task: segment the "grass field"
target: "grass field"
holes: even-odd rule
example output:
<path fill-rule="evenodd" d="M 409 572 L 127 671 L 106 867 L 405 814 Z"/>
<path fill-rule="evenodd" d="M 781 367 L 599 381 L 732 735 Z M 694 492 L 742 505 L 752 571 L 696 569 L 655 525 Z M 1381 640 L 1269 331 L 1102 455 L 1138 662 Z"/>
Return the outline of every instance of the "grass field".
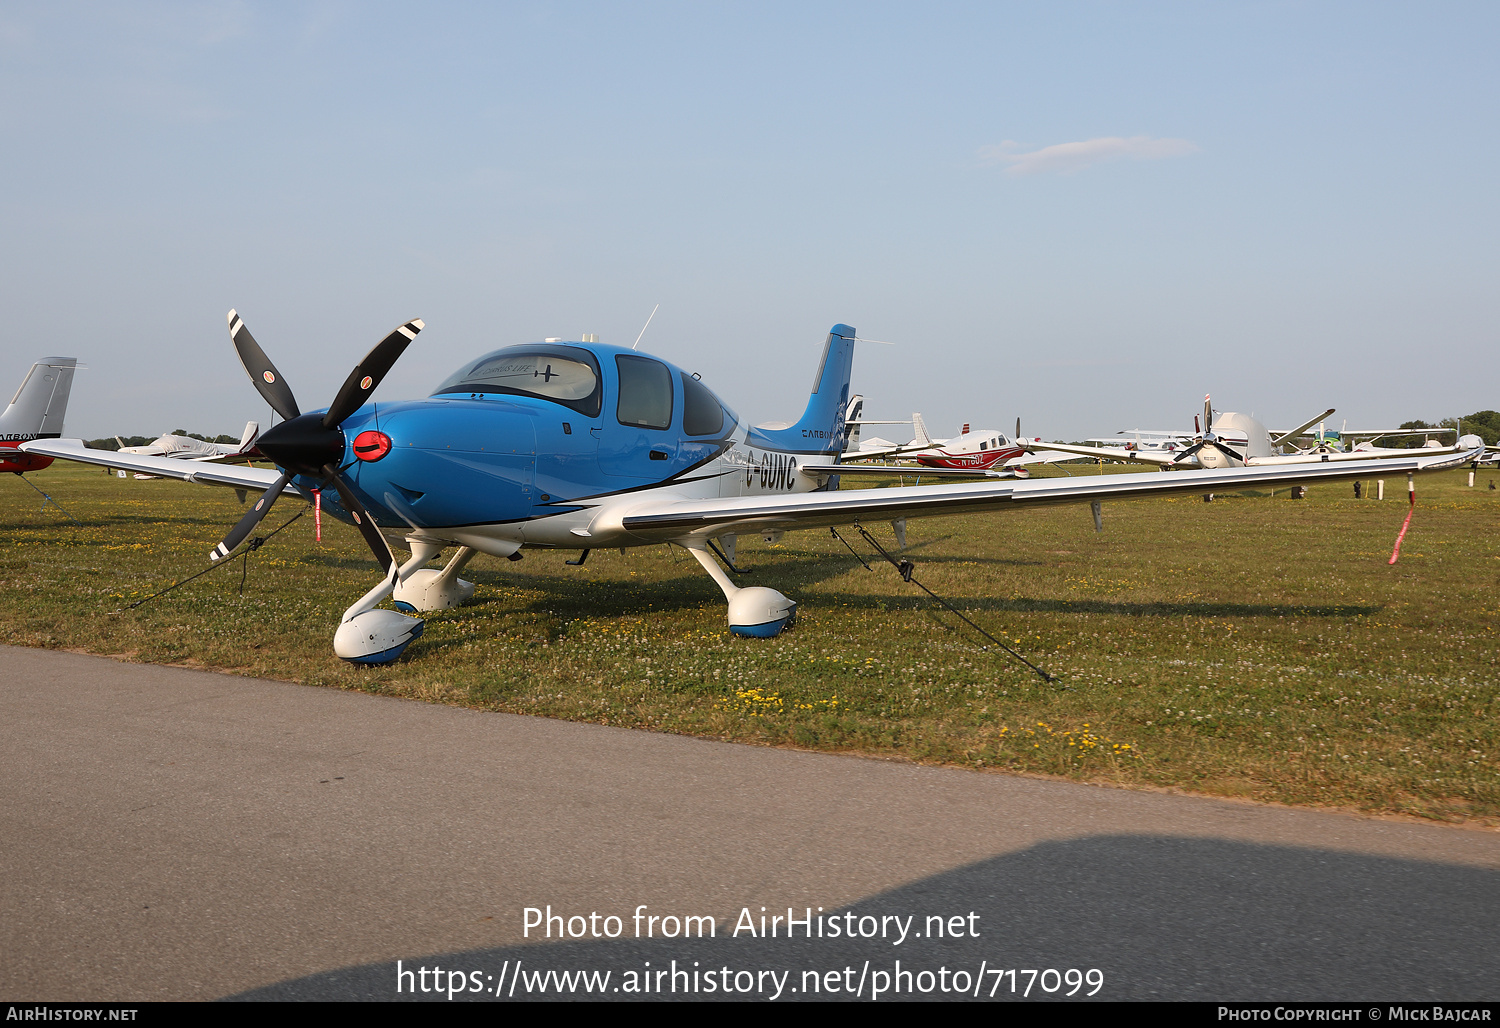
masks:
<path fill-rule="evenodd" d="M 1050 686 L 982 640 L 883 564 L 869 572 L 827 532 L 791 533 L 777 546 L 742 537 L 738 561 L 753 567 L 749 582 L 774 586 L 800 602 L 798 626 L 774 641 L 742 640 L 727 633 L 723 596 L 686 553 L 664 547 L 594 553 L 582 569 L 563 565 L 577 553 L 530 551 L 521 563 L 478 557 L 465 574 L 479 586 L 471 606 L 428 616 L 426 634 L 391 668 L 359 669 L 334 658 L 330 642 L 342 610 L 377 580 L 376 569 L 353 528 L 328 521 L 320 545 L 306 516 L 250 557 L 242 594 L 240 561 L 129 611 L 125 605 L 206 567 L 206 554 L 243 511 L 231 490 L 127 479 L 60 463 L 29 478 L 83 522 L 78 527 L 11 475 L 0 486 L 0 572 L 5 640 L 475 707 L 720 738 L 1287 802 L 1500 824 L 1500 739 L 1496 733 L 1500 494 L 1454 470 L 1418 478 L 1418 507 L 1398 565 L 1386 564 L 1406 509 L 1404 481 L 1387 482 L 1387 501 L 1354 500 L 1349 485 L 1314 487 L 1305 501 L 1273 496 L 1165 499 L 1105 505 L 1103 534 L 1095 534 L 1087 506 L 910 522 L 908 543 L 918 579 L 1060 679 Z M 278 524 L 304 505 L 283 500 L 264 527 Z"/>

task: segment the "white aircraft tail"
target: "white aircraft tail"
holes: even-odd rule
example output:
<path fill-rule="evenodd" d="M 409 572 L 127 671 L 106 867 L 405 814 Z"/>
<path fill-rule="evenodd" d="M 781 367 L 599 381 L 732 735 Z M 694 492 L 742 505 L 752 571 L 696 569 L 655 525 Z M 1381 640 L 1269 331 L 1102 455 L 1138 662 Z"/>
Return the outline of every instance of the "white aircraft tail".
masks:
<path fill-rule="evenodd" d="M 249 450 L 254 444 L 258 438 L 259 432 L 259 424 L 255 421 L 249 421 L 246 425 L 239 444 L 237 452 L 243 453 Z"/>
<path fill-rule="evenodd" d="M 1294 443 L 1302 434 L 1317 425 L 1317 437 L 1321 443 L 1323 432 L 1323 420 L 1336 411 L 1330 408 L 1294 429 L 1270 440 L 1269 446 L 1273 452 L 1286 443 Z M 1347 425 L 1347 418 L 1344 424 Z"/>
<path fill-rule="evenodd" d="M 914 429 L 914 434 L 913 444 L 929 448 L 932 444 L 932 440 L 926 428 L 921 414 L 914 412 L 912 416 L 912 422 Z"/>
<path fill-rule="evenodd" d="M 77 363 L 75 357 L 49 357 L 33 364 L 25 379 L 0 417 L 0 440 L 23 441 L 61 437 L 65 412 Z"/>
<path fill-rule="evenodd" d="M 844 435 L 843 452 L 859 449 L 862 424 L 861 419 L 864 401 L 863 395 L 855 394 L 850 400 L 847 406 L 844 417 Z"/>

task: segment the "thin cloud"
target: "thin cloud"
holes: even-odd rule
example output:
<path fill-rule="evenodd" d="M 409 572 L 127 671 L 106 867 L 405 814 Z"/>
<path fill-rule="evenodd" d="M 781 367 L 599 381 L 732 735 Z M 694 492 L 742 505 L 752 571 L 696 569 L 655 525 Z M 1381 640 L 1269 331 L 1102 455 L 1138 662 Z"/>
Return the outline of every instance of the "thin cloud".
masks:
<path fill-rule="evenodd" d="M 1117 159 L 1156 160 L 1187 155 L 1199 151 L 1197 145 L 1185 139 L 1136 137 L 1102 137 L 1089 140 L 1056 144 L 1032 151 L 1022 152 L 1018 143 L 1008 140 L 996 145 L 980 147 L 977 155 L 984 166 L 1006 165 L 1006 174 L 1017 176 L 1044 174 L 1072 174 L 1094 164 Z"/>

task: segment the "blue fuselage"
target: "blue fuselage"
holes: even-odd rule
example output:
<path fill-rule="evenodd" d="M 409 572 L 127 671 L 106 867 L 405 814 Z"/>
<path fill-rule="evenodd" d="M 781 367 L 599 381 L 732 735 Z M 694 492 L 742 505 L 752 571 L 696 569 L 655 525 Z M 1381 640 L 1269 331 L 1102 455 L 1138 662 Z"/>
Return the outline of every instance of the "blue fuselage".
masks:
<path fill-rule="evenodd" d="M 515 545 L 577 546 L 629 544 L 598 512 L 664 489 L 683 499 L 810 491 L 827 486 L 828 480 L 798 474 L 798 461 L 811 454 L 825 459 L 841 450 L 853 330 L 831 334 L 807 410 L 795 425 L 749 428 L 693 375 L 661 359 L 618 347 L 570 343 L 527 344 L 494 351 L 459 369 L 427 399 L 366 405 L 342 422 L 345 476 L 380 527 L 394 536 L 413 532 L 495 552 L 512 552 Z M 353 521 L 330 490 L 321 499 L 333 516 Z M 306 493 L 320 484 L 314 476 L 300 476 L 295 485 Z"/>

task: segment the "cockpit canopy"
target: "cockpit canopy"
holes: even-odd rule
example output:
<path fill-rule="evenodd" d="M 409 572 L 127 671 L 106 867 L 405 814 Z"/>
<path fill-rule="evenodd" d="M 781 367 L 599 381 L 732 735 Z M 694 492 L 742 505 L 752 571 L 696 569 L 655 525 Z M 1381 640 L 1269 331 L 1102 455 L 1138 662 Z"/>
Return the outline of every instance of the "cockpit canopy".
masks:
<path fill-rule="evenodd" d="M 522 345 L 496 350 L 465 366 L 442 383 L 431 395 L 436 396 L 458 394 L 475 395 L 498 394 L 531 396 L 559 403 L 589 418 L 599 417 L 602 400 L 602 384 L 599 366 L 593 354 L 585 348 L 542 345 Z"/>
<path fill-rule="evenodd" d="M 591 419 L 601 416 L 604 392 L 599 358 L 586 347 L 532 344 L 507 347 L 490 353 L 465 366 L 445 380 L 431 395 L 480 397 L 488 395 L 516 395 L 534 397 L 561 404 Z M 670 429 L 675 419 L 673 369 L 659 360 L 635 353 L 619 353 L 614 356 L 618 386 L 615 416 L 620 425 L 660 430 Z M 737 418 L 698 378 L 679 371 L 675 376 L 681 383 L 682 430 L 688 436 L 717 435 L 737 423 Z"/>

